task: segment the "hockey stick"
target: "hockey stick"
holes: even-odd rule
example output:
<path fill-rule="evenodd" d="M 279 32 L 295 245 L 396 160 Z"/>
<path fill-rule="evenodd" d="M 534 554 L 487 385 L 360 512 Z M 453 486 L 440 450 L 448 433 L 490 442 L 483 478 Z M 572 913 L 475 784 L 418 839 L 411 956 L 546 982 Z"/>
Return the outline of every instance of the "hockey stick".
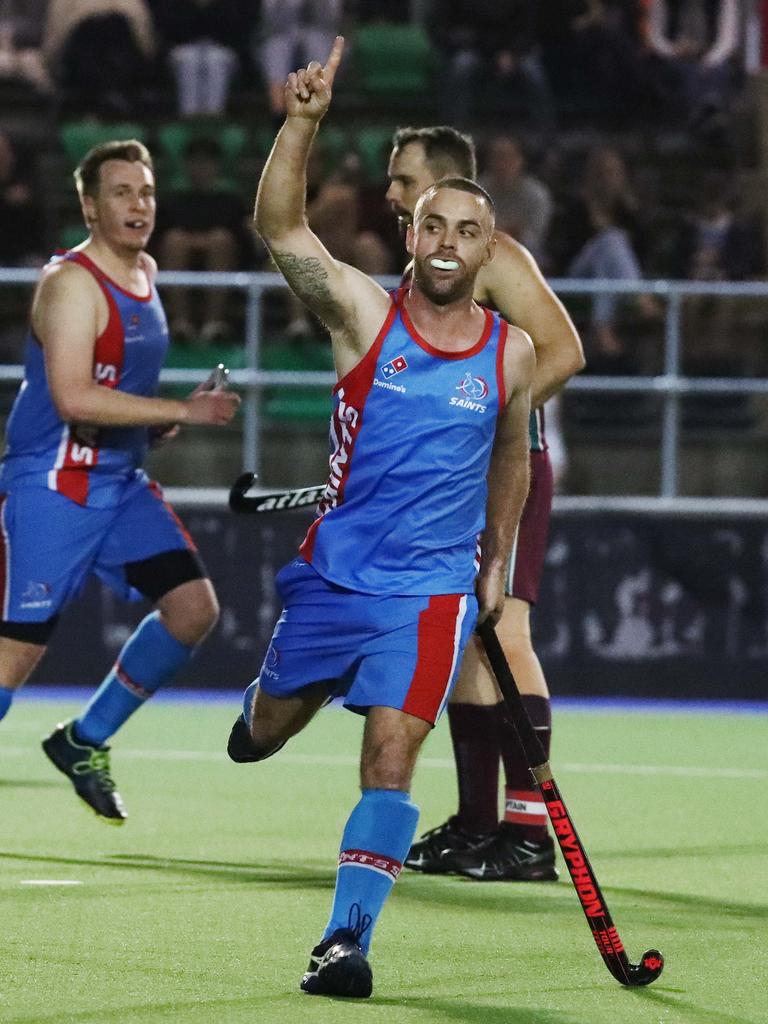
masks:
<path fill-rule="evenodd" d="M 257 479 L 253 473 L 248 472 L 241 475 L 231 487 L 229 495 L 229 506 L 232 511 L 239 513 L 261 513 L 304 508 L 318 504 L 326 488 L 325 484 L 307 487 L 292 488 L 266 494 L 249 496 L 247 492 Z"/>
<path fill-rule="evenodd" d="M 524 752 L 532 775 L 541 792 L 564 859 L 599 951 L 609 971 L 619 983 L 631 987 L 648 985 L 658 978 L 664 966 L 664 958 L 658 950 L 650 949 L 644 953 L 639 964 L 632 964 L 628 958 L 583 846 L 553 777 L 550 765 L 528 716 L 494 628 L 487 622 L 478 626 L 478 631 Z"/>

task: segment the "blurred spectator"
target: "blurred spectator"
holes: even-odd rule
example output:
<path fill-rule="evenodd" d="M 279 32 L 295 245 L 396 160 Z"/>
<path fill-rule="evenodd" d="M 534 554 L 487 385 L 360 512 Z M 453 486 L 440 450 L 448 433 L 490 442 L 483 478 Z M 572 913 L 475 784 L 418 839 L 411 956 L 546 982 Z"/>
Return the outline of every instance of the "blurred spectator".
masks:
<path fill-rule="evenodd" d="M 536 7 L 536 29 L 541 48 L 542 62 L 559 102 L 566 104 L 569 111 L 580 107 L 592 114 L 600 113 L 626 115 L 627 107 L 635 105 L 640 95 L 640 58 L 641 24 L 646 0 L 548 0 Z"/>
<path fill-rule="evenodd" d="M 721 172 L 706 172 L 699 184 L 691 183 L 698 200 L 696 207 L 687 217 L 680 238 L 678 274 L 684 278 L 707 281 L 738 280 L 762 275 L 765 269 L 762 219 L 752 215 L 739 205 L 732 180 Z M 687 297 L 683 325 L 683 365 L 685 372 L 716 376 L 743 375 L 755 372 L 749 363 L 756 350 L 750 348 L 750 302 L 706 295 Z M 693 418 L 698 425 L 714 417 L 748 415 L 746 396 L 708 396 L 687 396 L 683 403 L 687 420 Z M 764 333 L 762 326 L 758 333 L 760 350 Z M 764 311 L 757 313 L 760 324 L 764 323 Z"/>
<path fill-rule="evenodd" d="M 764 246 L 759 217 L 738 208 L 732 184 L 722 173 L 714 172 L 705 176 L 700 186 L 697 209 L 686 220 L 681 236 L 679 267 L 679 277 L 695 280 L 740 280 L 761 276 L 764 272 Z"/>
<path fill-rule="evenodd" d="M 112 118 L 130 116 L 135 113 L 137 95 L 151 76 L 151 62 L 156 48 L 150 13 L 146 0 L 50 0 L 43 38 L 43 51 L 49 72 L 62 92 L 64 105 Z"/>
<path fill-rule="evenodd" d="M 478 180 L 492 196 L 496 209 L 496 226 L 501 230 L 510 234 L 529 249 L 540 265 L 547 266 L 545 244 L 553 211 L 553 201 L 548 187 L 532 175 L 526 172 L 526 159 L 520 141 L 511 135 L 498 135 L 491 139 L 488 149 L 485 169 Z"/>
<path fill-rule="evenodd" d="M 638 248 L 642 255 L 642 236 L 639 215 L 639 200 L 632 183 L 623 156 L 615 147 L 605 144 L 595 144 L 586 154 L 577 191 L 565 198 L 557 215 L 551 234 L 550 244 L 555 262 L 555 272 L 563 272 L 592 235 L 594 228 L 592 210 L 594 206 L 608 206 L 613 209 L 624 230 L 628 232 L 633 248 Z"/>
<path fill-rule="evenodd" d="M 707 134 L 720 127 L 729 107 L 737 86 L 738 72 L 735 60 L 741 33 L 741 14 L 738 0 L 650 0 L 647 22 L 647 43 L 650 53 L 647 63 L 652 89 L 665 108 L 683 117 L 694 130 Z"/>
<path fill-rule="evenodd" d="M 43 242 L 39 203 L 35 202 L 33 186 L 30 176 L 21 165 L 18 154 L 10 137 L 0 130 L 0 223 L 2 227 L 0 234 L 0 266 L 35 266 L 42 262 Z"/>
<path fill-rule="evenodd" d="M 392 257 L 381 239 L 372 231 L 360 232 L 361 169 L 358 155 L 349 151 L 328 176 L 323 176 L 320 161 L 311 161 L 309 176 L 307 212 L 309 224 L 321 240 L 335 257 L 370 275 L 380 275 L 392 272 Z"/>
<path fill-rule="evenodd" d="M 211 138 L 194 138 L 186 146 L 184 155 L 187 184 L 162 200 L 158 217 L 159 261 L 164 270 L 232 271 L 252 264 L 254 243 L 250 230 L 250 210 L 242 199 L 223 185 L 221 174 L 222 154 L 219 144 Z M 226 316 L 228 292 L 222 288 L 203 289 L 201 324 L 196 326 L 193 314 L 193 295 L 189 288 L 170 288 L 167 294 L 166 306 L 169 314 L 171 336 L 178 341 L 197 341 L 208 344 L 228 339 L 232 330 Z"/>
<path fill-rule="evenodd" d="M 39 93 L 48 93 L 51 88 L 51 81 L 44 64 L 41 47 L 41 32 L 47 0 L 0 0 L 0 79 L 10 79 L 30 83 Z"/>
<path fill-rule="evenodd" d="M 232 79 L 247 58 L 247 41 L 257 18 L 257 9 L 242 0 L 150 0 L 157 30 L 176 82 L 179 113 L 184 116 L 224 114 L 226 108 Z"/>
<path fill-rule="evenodd" d="M 643 275 L 636 245 L 639 230 L 637 198 L 630 184 L 626 166 L 620 153 L 610 146 L 598 145 L 587 154 L 580 192 L 570 202 L 556 229 L 572 250 L 562 254 L 566 259 L 565 272 L 573 278 L 640 280 Z M 624 370 L 625 347 L 616 330 L 616 308 L 628 302 L 614 295 L 600 294 L 593 298 L 590 328 L 596 351 L 589 362 L 594 367 L 596 357 Z M 647 294 L 629 297 L 629 304 L 636 306 L 645 318 L 654 319 L 661 314 L 656 301 Z"/>
<path fill-rule="evenodd" d="M 269 107 L 274 121 L 279 125 L 285 113 L 284 88 L 288 74 L 312 60 L 324 61 L 342 22 L 342 0 L 262 0 L 260 23 L 254 46 L 254 62 L 260 69 L 268 88 Z"/>
<path fill-rule="evenodd" d="M 442 56 L 440 112 L 443 121 L 463 127 L 468 127 L 483 102 L 495 101 L 499 95 L 511 104 L 518 88 L 524 99 L 531 127 L 547 135 L 554 128 L 554 112 L 549 84 L 541 63 L 536 42 L 536 0 L 453 0 L 449 5 L 436 5 L 429 25 L 431 35 Z"/>

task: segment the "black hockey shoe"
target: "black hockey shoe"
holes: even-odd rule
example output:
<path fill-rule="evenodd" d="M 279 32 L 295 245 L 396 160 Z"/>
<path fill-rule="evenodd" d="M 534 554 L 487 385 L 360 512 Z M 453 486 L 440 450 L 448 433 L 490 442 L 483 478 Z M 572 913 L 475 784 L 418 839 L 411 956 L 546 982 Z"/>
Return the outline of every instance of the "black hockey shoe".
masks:
<path fill-rule="evenodd" d="M 447 873 L 453 869 L 448 867 L 446 858 L 449 853 L 470 851 L 480 844 L 489 840 L 496 833 L 486 834 L 475 834 L 467 833 L 458 826 L 456 816 L 452 816 L 446 822 L 424 833 L 419 840 L 413 843 L 404 862 L 405 867 L 425 873 Z"/>
<path fill-rule="evenodd" d="M 127 812 L 110 773 L 109 747 L 105 745 L 94 745 L 75 740 L 73 733 L 73 721 L 60 724 L 41 744 L 44 752 L 56 767 L 70 779 L 79 797 L 97 814 L 112 824 L 121 825 L 127 817 Z"/>
<path fill-rule="evenodd" d="M 300 988 L 311 995 L 326 995 L 353 998 L 368 998 L 372 992 L 372 970 L 358 941 L 371 924 L 371 917 L 367 914 L 361 915 L 360 905 L 356 902 L 349 912 L 349 927 L 337 929 L 312 950 L 308 967 L 300 983 Z"/>
<path fill-rule="evenodd" d="M 555 867 L 555 851 L 553 839 L 549 836 L 539 843 L 523 838 L 522 832 L 518 826 L 502 822 L 497 831 L 491 838 L 469 850 L 448 852 L 445 859 L 446 865 L 445 870 L 482 881 L 556 881 L 559 875 Z"/>

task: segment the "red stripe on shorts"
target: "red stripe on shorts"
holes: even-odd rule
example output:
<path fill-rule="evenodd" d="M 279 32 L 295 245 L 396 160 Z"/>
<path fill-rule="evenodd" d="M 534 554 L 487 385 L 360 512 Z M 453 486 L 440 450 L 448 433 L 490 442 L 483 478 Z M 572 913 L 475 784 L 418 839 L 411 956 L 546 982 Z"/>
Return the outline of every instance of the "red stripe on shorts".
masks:
<path fill-rule="evenodd" d="M 434 723 L 444 699 L 455 663 L 457 638 L 455 633 L 463 594 L 431 596 L 427 608 L 419 614 L 417 641 L 417 663 L 402 710 L 426 721 Z"/>
<path fill-rule="evenodd" d="M 186 544 L 190 551 L 197 552 L 197 547 L 192 537 L 181 519 L 170 504 L 165 499 L 160 485 L 155 480 L 149 480 L 149 490 L 151 494 L 161 502 L 179 529 Z"/>

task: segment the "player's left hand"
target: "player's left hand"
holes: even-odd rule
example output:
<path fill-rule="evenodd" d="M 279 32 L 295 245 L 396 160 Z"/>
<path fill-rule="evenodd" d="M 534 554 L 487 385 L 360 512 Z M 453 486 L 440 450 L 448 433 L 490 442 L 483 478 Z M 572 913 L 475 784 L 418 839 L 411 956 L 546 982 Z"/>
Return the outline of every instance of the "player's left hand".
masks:
<path fill-rule="evenodd" d="M 330 104 L 334 79 L 344 51 L 344 38 L 337 35 L 324 68 L 318 61 L 311 62 L 308 66 L 290 74 L 285 87 L 286 112 L 289 117 L 297 117 L 317 122 L 325 115 Z"/>
<path fill-rule="evenodd" d="M 504 566 L 496 569 L 487 566 L 480 570 L 476 583 L 476 595 L 479 607 L 477 625 L 488 620 L 494 627 L 498 622 L 504 610 L 505 598 L 504 587 L 505 577 Z"/>

